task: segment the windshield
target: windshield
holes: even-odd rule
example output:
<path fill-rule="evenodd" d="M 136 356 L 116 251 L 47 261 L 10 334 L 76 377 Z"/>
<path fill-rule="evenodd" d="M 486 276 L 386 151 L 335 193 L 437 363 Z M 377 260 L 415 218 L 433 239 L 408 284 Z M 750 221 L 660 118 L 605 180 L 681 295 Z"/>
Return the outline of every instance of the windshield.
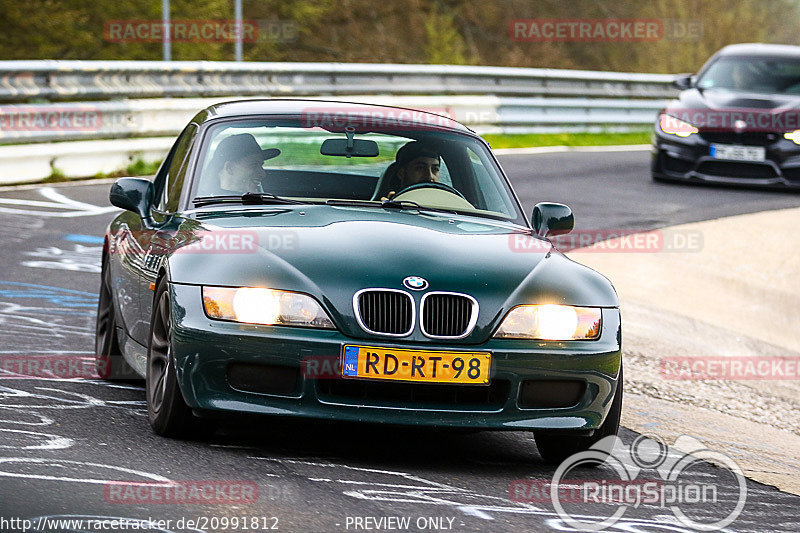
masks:
<path fill-rule="evenodd" d="M 298 119 L 263 118 L 226 121 L 210 127 L 206 132 L 192 187 L 192 198 L 240 195 L 247 193 L 264 193 L 292 199 L 323 203 L 329 200 L 375 201 L 378 208 L 381 201 L 389 200 L 472 215 L 503 219 L 524 225 L 524 218 L 505 180 L 484 145 L 471 137 L 434 128 L 378 130 L 343 126 L 334 128 L 305 125 Z"/>
<path fill-rule="evenodd" d="M 697 81 L 697 87 L 704 89 L 720 89 L 738 92 L 782 94 L 800 94 L 800 58 L 740 57 L 723 57 L 712 63 Z"/>

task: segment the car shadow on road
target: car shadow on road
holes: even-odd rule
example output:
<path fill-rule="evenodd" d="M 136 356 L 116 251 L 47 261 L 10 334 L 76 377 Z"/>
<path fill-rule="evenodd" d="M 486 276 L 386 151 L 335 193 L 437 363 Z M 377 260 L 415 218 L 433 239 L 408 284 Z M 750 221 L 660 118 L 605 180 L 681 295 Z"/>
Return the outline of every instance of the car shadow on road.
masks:
<path fill-rule="evenodd" d="M 266 457 L 288 457 L 353 465 L 358 464 L 369 465 L 374 468 L 412 466 L 416 469 L 442 472 L 451 470 L 463 474 L 466 464 L 474 471 L 516 472 L 521 475 L 553 473 L 555 467 L 544 462 L 539 455 L 531 432 L 509 431 L 484 431 L 465 429 L 451 429 L 309 420 L 297 420 L 264 416 L 222 425 L 209 441 L 216 445 L 248 448 L 250 452 Z M 637 434 L 623 428 L 620 435 L 625 442 L 632 441 Z"/>

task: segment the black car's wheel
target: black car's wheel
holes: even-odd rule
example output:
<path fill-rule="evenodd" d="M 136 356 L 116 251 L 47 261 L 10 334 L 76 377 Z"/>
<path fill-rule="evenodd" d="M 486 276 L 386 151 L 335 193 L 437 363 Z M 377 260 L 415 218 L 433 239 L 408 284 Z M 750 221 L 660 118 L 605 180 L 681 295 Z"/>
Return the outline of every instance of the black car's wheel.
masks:
<path fill-rule="evenodd" d="M 167 280 L 162 278 L 156 290 L 151 320 L 146 375 L 146 394 L 148 418 L 153 430 L 159 435 L 176 438 L 188 437 L 195 434 L 198 426 L 195 418 L 184 400 L 178 384 L 172 350 L 173 346 L 170 295 Z"/>
<path fill-rule="evenodd" d="M 603 424 L 589 437 L 579 437 L 549 434 L 545 432 L 535 433 L 536 446 L 542 459 L 549 464 L 559 464 L 572 455 L 587 450 L 602 439 L 609 436 L 617 435 L 619 429 L 623 397 L 623 373 L 621 366 L 617 386 L 610 410 Z M 581 466 L 599 466 L 602 462 L 584 461 Z M 611 450 L 604 450 L 607 454 Z"/>
<path fill-rule="evenodd" d="M 103 259 L 101 273 L 101 283 L 99 295 L 96 322 L 95 351 L 95 368 L 98 375 L 104 379 L 134 379 L 139 377 L 123 358 L 118 342 L 116 332 L 116 316 L 111 289 L 110 276 L 107 260 Z"/>

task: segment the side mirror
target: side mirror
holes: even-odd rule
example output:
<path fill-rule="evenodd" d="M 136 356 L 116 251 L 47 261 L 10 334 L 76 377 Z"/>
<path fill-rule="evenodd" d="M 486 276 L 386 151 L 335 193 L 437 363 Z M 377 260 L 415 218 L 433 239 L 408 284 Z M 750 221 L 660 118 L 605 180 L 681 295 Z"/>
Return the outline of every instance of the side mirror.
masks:
<path fill-rule="evenodd" d="M 125 177 L 117 180 L 112 186 L 109 195 L 110 204 L 123 209 L 137 213 L 142 219 L 150 219 L 150 210 L 153 202 L 154 192 L 153 182 L 145 178 L 139 178 Z"/>
<path fill-rule="evenodd" d="M 569 233 L 574 227 L 574 217 L 570 208 L 564 204 L 547 202 L 540 202 L 535 205 L 532 215 L 532 223 L 534 230 L 539 237 L 546 238 L 557 235 Z"/>
<path fill-rule="evenodd" d="M 694 84 L 694 76 L 691 74 L 680 74 L 674 78 L 672 84 L 679 89 L 684 90 L 691 88 Z"/>

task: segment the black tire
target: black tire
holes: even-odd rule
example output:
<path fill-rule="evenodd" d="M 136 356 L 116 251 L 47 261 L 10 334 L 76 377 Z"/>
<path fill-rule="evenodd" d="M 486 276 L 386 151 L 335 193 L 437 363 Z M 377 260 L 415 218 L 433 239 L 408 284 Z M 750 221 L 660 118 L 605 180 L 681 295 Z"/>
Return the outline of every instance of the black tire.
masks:
<path fill-rule="evenodd" d="M 609 412 L 606 419 L 600 427 L 596 429 L 593 435 L 588 437 L 578 437 L 561 434 L 549 434 L 545 432 L 535 432 L 535 442 L 540 455 L 546 463 L 556 465 L 561 463 L 573 454 L 585 451 L 605 437 L 618 435 L 623 399 L 623 371 L 621 366 L 614 398 Z M 586 461 L 581 466 L 595 467 L 600 465 L 603 461 Z M 602 450 L 608 454 L 612 450 Z"/>
<path fill-rule="evenodd" d="M 116 331 L 116 314 L 111 290 L 110 275 L 107 260 L 104 256 L 102 263 L 101 274 L 101 284 L 99 293 L 96 320 L 95 353 L 95 371 L 101 379 L 112 380 L 135 380 L 141 378 L 125 360 L 122 354 L 118 341 Z"/>
<path fill-rule="evenodd" d="M 172 353 L 173 349 L 171 307 L 169 285 L 163 277 L 156 289 L 152 313 L 148 346 L 146 381 L 145 385 L 148 417 L 149 422 L 154 432 L 162 436 L 174 438 L 187 438 L 202 435 L 201 426 L 185 402 L 177 381 L 176 370 Z M 210 429 L 207 423 L 203 429 Z"/>

